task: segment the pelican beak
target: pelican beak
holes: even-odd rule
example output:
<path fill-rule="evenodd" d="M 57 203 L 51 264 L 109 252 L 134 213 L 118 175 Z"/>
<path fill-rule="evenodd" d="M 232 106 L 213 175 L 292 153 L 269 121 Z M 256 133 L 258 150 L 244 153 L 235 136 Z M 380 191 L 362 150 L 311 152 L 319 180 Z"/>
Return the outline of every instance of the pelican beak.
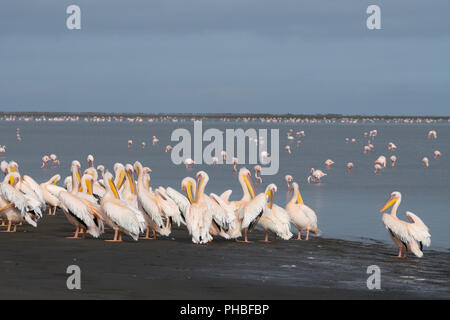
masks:
<path fill-rule="evenodd" d="M 14 186 L 15 182 L 15 178 L 12 176 L 10 176 L 9 179 L 9 184 L 13 186 Z"/>
<path fill-rule="evenodd" d="M 126 172 L 128 173 L 126 173 L 129 180 L 131 191 L 134 196 L 136 193 L 134 180 L 134 176 L 132 171 L 130 170 L 128 171 Z"/>
<path fill-rule="evenodd" d="M 298 191 L 297 200 L 298 203 L 304 205 L 304 204 L 300 191 Z"/>
<path fill-rule="evenodd" d="M 271 210 L 272 209 L 274 196 L 273 192 L 270 188 L 268 191 L 267 189 L 266 196 L 269 196 L 270 201 L 269 202 L 268 206 Z"/>
<path fill-rule="evenodd" d="M 197 179 L 197 187 L 195 200 L 198 201 L 198 199 L 201 187 L 204 181 L 204 177 L 201 175 L 199 175 Z"/>
<path fill-rule="evenodd" d="M 59 181 L 59 179 L 57 178 L 55 178 L 52 183 L 54 185 L 56 185 Z"/>
<path fill-rule="evenodd" d="M 379 212 L 381 213 L 389 208 L 395 203 L 398 201 L 398 198 L 392 197 L 391 196 L 380 210 Z"/>
<path fill-rule="evenodd" d="M 108 182 L 111 189 L 115 198 L 118 199 L 120 199 L 120 197 L 118 193 L 117 189 L 113 181 L 111 180 L 113 179 L 109 179 Z"/>
<path fill-rule="evenodd" d="M 123 170 L 121 170 L 119 174 L 119 176 L 117 184 L 117 189 L 120 189 L 122 186 L 125 180 L 125 175 Z"/>
<path fill-rule="evenodd" d="M 255 192 L 253 184 L 251 179 L 249 175 L 245 176 L 244 175 L 244 180 L 250 193 L 252 198 L 255 198 Z"/>
<path fill-rule="evenodd" d="M 92 195 L 92 180 L 88 179 L 86 179 L 86 183 L 87 189 L 88 194 Z"/>
<path fill-rule="evenodd" d="M 190 182 L 189 181 L 186 187 L 184 187 L 184 190 L 191 204 L 195 201 L 193 201 L 192 186 L 192 183 Z"/>
<path fill-rule="evenodd" d="M 10 170 L 10 172 L 16 172 L 15 168 L 13 167 L 11 167 Z"/>
<path fill-rule="evenodd" d="M 76 174 L 77 175 L 77 179 L 79 184 L 79 190 L 77 191 L 82 192 L 81 176 L 81 171 L 79 167 Z"/>

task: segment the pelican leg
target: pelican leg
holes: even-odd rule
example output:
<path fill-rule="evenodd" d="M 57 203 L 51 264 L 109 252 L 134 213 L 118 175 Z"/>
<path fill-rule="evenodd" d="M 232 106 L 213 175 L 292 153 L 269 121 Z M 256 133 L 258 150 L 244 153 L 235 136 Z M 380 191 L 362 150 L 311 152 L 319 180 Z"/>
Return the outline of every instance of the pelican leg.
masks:
<path fill-rule="evenodd" d="M 307 240 L 309 240 L 309 229 L 307 229 L 306 241 Z"/>
<path fill-rule="evenodd" d="M 14 228 L 12 232 L 16 232 L 17 230 L 17 224 L 14 224 Z"/>
<path fill-rule="evenodd" d="M 244 230 L 244 240 L 236 240 L 237 242 L 250 243 L 248 240 L 247 233 L 248 231 L 246 227 Z"/>
<path fill-rule="evenodd" d="M 399 248 L 397 259 L 398 258 L 402 258 L 402 247 Z"/>
<path fill-rule="evenodd" d="M 6 220 L 1 219 L 1 222 L 0 227 L 2 227 L 6 226 L 5 221 Z"/>
<path fill-rule="evenodd" d="M 49 206 L 48 216 L 49 214 L 51 217 L 52 213 L 51 206 Z"/>
<path fill-rule="evenodd" d="M 408 249 L 409 248 L 405 247 L 405 252 L 404 257 L 406 260 L 407 257 Z"/>
<path fill-rule="evenodd" d="M 2 232 L 7 232 L 7 233 L 11 232 L 11 229 L 12 223 L 13 222 L 9 221 L 7 226 L 8 226 L 7 230 L 1 231 Z"/>
<path fill-rule="evenodd" d="M 82 239 L 85 239 L 86 238 L 87 230 L 83 229 L 82 228 L 83 233 L 82 231 Z"/>
<path fill-rule="evenodd" d="M 107 242 L 122 242 L 122 234 L 120 231 L 120 238 L 118 239 L 119 234 L 119 230 L 115 230 L 114 239 L 112 240 L 104 240 Z"/>
<path fill-rule="evenodd" d="M 298 236 L 296 240 L 302 240 L 301 235 L 301 231 L 302 230 L 298 229 Z"/>
<path fill-rule="evenodd" d="M 275 242 L 277 240 L 277 236 L 274 232 L 274 237 L 272 242 Z"/>
<path fill-rule="evenodd" d="M 53 214 L 51 215 L 55 216 L 57 207 L 55 205 L 53 212 Z"/>
<path fill-rule="evenodd" d="M 72 239 L 79 239 L 79 236 L 78 238 L 80 228 L 78 227 L 77 226 L 75 233 L 73 237 L 67 237 L 65 238 Z"/>
<path fill-rule="evenodd" d="M 156 240 L 157 239 L 157 235 L 155 230 L 153 230 L 153 240 Z"/>
<path fill-rule="evenodd" d="M 265 231 L 265 239 L 260 242 L 262 242 L 266 243 L 269 242 L 269 232 L 267 231 Z"/>

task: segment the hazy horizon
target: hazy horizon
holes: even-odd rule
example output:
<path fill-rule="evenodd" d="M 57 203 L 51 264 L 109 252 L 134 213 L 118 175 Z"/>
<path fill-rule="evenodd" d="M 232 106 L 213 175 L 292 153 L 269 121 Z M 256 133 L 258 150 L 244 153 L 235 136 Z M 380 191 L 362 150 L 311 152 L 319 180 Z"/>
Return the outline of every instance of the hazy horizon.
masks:
<path fill-rule="evenodd" d="M 182 0 L 126 1 L 111 0 L 43 1 L 5 0 L 0 5 L 0 112 L 15 112 L 197 113 L 343 114 L 348 115 L 449 116 L 450 84 L 450 1 L 436 0 L 432 4 L 417 0 L 407 1 L 368 0 L 319 1 L 195 0 L 188 3 Z M 366 27 L 366 7 L 372 4 L 380 5 L 382 29 L 370 31 Z M 66 25 L 66 8 L 73 3 L 81 7 L 81 30 L 67 30 Z"/>

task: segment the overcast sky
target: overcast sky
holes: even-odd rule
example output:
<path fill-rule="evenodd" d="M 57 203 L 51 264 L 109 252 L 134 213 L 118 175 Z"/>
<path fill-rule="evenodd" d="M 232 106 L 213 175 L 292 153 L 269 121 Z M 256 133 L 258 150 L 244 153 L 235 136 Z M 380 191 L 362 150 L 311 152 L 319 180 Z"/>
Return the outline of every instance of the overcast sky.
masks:
<path fill-rule="evenodd" d="M 191 112 L 341 113 L 345 114 L 450 115 L 450 0 L 312 0 L 308 1 L 294 0 L 87 0 L 0 0 L 0 111 Z M 382 30 L 366 30 L 366 9 L 371 3 L 381 6 Z M 81 30 L 67 30 L 66 25 L 66 7 L 74 3 L 81 7 Z"/>

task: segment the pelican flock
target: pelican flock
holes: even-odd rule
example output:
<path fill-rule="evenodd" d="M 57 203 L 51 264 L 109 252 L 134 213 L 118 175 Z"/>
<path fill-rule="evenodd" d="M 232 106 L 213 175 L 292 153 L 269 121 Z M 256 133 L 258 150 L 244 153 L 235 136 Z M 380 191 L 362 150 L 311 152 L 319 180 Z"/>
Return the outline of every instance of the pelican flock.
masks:
<path fill-rule="evenodd" d="M 72 160 L 67 177 L 56 174 L 46 181 L 39 183 L 29 176 L 21 174 L 18 163 L 14 161 L 1 161 L 0 168 L 4 176 L 0 184 L 0 227 L 5 228 L 4 232 L 15 233 L 20 226 L 28 225 L 37 228 L 43 215 L 53 216 L 62 212 L 75 232 L 69 239 L 85 239 L 89 237 L 110 242 L 124 242 L 124 237 L 134 241 L 153 240 L 171 235 L 173 227 L 186 229 L 193 243 L 205 245 L 219 239 L 241 243 L 251 243 L 250 234 L 256 228 L 264 233 L 263 243 L 273 242 L 278 238 L 285 240 L 309 240 L 311 234 L 320 236 L 317 213 L 304 203 L 299 184 L 291 175 L 285 175 L 283 186 L 289 197 L 285 208 L 275 204 L 279 188 L 273 182 L 261 186 L 265 191 L 257 193 L 252 180 L 258 185 L 263 184 L 261 165 L 253 166 L 253 173 L 245 167 L 238 168 L 238 158 L 232 158 L 232 171 L 236 173 L 238 184 L 241 188 L 238 200 L 231 200 L 231 185 L 220 194 L 211 193 L 208 189 L 209 175 L 204 171 L 193 172 L 195 161 L 187 157 L 184 161 L 189 176 L 181 178 L 178 186 L 155 186 L 151 180 L 151 169 L 136 161 L 132 163 L 115 163 L 111 170 L 100 164 L 96 166 L 94 156 L 89 153 L 85 169 L 78 160 Z M 398 249 L 398 258 L 406 258 L 409 251 L 418 257 L 423 257 L 423 247 L 432 244 L 429 229 L 419 217 L 411 212 L 406 212 L 407 222 L 396 217 L 402 198 L 401 192 L 394 191 L 380 210 L 383 214 L 381 219 Z M 343 163 L 329 159 L 323 162 L 323 170 L 311 168 L 306 183 L 320 185 L 330 172 L 342 166 L 348 171 L 360 170 L 361 166 L 347 160 Z M 378 155 L 373 164 L 374 172 L 380 174 L 386 170 L 392 170 L 397 164 L 397 157 L 394 153 L 402 147 L 390 142 L 386 145 L 389 155 Z M 288 144 L 284 148 L 288 154 L 296 153 L 306 132 L 290 129 L 287 136 Z M 376 129 L 364 133 L 364 138 L 368 140 L 363 150 L 365 157 L 376 152 L 374 142 L 379 133 Z M 53 153 L 42 157 L 41 170 L 61 168 L 60 158 Z M 428 167 L 443 156 L 438 149 L 430 157 L 424 156 L 421 161 L 424 167 Z M 430 130 L 427 139 L 437 139 L 436 130 Z M 159 139 L 154 135 L 150 147 L 159 145 Z M 355 143 L 357 139 L 346 137 L 345 143 Z M 6 154 L 7 146 L 0 146 L 1 155 Z M 171 145 L 161 148 L 166 152 L 173 150 Z M 129 139 L 127 145 L 129 149 L 133 148 L 133 140 Z M 270 155 L 264 150 L 259 156 L 266 158 Z M 212 164 L 217 166 L 219 158 L 215 157 Z M 226 152 L 222 151 L 220 155 L 226 161 Z M 144 140 L 140 145 L 143 150 L 146 146 Z M 383 212 L 392 207 L 390 214 Z M 389 158 L 391 169 L 386 167 Z M 256 140 L 260 145 L 265 142 Z"/>

